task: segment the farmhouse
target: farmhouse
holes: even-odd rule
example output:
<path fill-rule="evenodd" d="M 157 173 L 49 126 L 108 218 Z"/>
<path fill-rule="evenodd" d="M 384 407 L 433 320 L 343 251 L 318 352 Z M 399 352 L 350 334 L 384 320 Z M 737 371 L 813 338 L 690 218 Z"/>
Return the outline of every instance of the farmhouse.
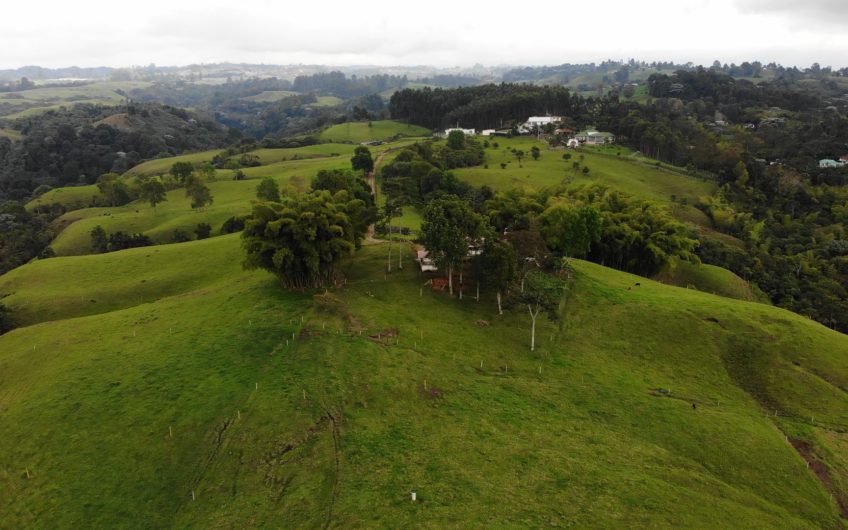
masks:
<path fill-rule="evenodd" d="M 564 122 L 564 118 L 560 116 L 532 116 L 528 118 L 528 121 L 524 124 L 530 127 L 547 125 L 548 124 Z"/>
<path fill-rule="evenodd" d="M 584 143 L 588 145 L 603 145 L 615 141 L 615 136 L 610 133 L 594 131 L 584 131 L 576 134 L 574 138 L 581 143 Z"/>
<path fill-rule="evenodd" d="M 444 133 L 447 137 L 451 132 L 456 131 L 461 131 L 465 134 L 471 136 L 475 136 L 476 134 L 476 130 L 474 129 L 452 128 L 448 128 L 450 129 L 446 129 Z"/>
<path fill-rule="evenodd" d="M 834 168 L 843 167 L 845 164 L 845 162 L 840 162 L 830 159 L 823 159 L 819 161 L 819 168 Z"/>

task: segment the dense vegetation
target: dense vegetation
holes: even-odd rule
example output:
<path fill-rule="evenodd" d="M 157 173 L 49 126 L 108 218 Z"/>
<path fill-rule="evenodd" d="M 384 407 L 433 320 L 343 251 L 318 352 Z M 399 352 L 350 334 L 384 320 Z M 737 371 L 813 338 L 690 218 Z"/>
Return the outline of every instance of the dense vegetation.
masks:
<path fill-rule="evenodd" d="M 61 187 L 71 184 L 94 184 L 101 175 L 108 173 L 122 173 L 146 159 L 175 156 L 189 150 L 204 150 L 224 146 L 232 141 L 224 127 L 211 118 L 166 105 L 133 103 L 127 106 L 110 108 L 81 105 L 68 109 L 53 110 L 17 120 L 13 125 L 26 135 L 21 142 L 13 142 L 7 138 L 0 137 L 0 201 L 9 200 L 27 201 L 39 186 Z"/>

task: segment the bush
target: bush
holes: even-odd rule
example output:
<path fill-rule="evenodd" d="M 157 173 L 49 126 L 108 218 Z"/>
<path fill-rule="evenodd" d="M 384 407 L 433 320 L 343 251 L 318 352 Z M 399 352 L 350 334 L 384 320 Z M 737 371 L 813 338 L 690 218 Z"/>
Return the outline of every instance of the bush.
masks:
<path fill-rule="evenodd" d="M 211 236 L 212 228 L 210 224 L 204 223 L 199 223 L 195 231 L 197 235 L 197 239 L 200 240 L 208 238 Z"/>
<path fill-rule="evenodd" d="M 317 309 L 326 313 L 335 314 L 341 313 L 345 308 L 345 302 L 338 297 L 328 292 L 321 294 L 313 295 L 313 301 Z"/>
<path fill-rule="evenodd" d="M 175 229 L 173 232 L 173 239 L 175 243 L 182 243 L 192 241 L 192 239 L 189 234 L 185 231 L 181 229 Z"/>
<path fill-rule="evenodd" d="M 1 335 L 15 328 L 12 322 L 11 310 L 6 306 L 2 303 L 0 303 L 0 335 Z"/>
<path fill-rule="evenodd" d="M 38 187 L 34 190 L 32 195 L 34 199 L 35 198 L 40 197 L 49 191 L 55 189 L 51 186 L 44 184 Z"/>
<path fill-rule="evenodd" d="M 221 234 L 227 234 L 239 232 L 243 231 L 245 227 L 245 219 L 242 217 L 237 217 L 233 216 L 225 221 L 221 229 Z"/>

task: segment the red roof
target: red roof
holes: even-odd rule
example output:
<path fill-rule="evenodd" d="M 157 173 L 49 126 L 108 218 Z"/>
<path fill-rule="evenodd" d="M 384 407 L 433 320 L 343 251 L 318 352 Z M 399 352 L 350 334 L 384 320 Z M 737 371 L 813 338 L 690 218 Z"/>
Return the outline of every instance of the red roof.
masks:
<path fill-rule="evenodd" d="M 848 160 L 848 155 L 842 155 L 841 157 L 840 155 L 840 160 Z"/>
<path fill-rule="evenodd" d="M 570 134 L 571 133 L 575 133 L 576 131 L 569 129 L 565 128 L 567 129 L 557 129 L 556 133 L 566 133 Z"/>

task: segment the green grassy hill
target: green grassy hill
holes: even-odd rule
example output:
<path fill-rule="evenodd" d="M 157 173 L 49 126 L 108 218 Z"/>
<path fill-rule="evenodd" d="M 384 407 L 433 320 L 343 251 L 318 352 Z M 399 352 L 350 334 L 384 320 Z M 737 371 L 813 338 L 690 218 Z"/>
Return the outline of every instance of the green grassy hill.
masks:
<path fill-rule="evenodd" d="M 331 316 L 311 307 L 309 293 L 283 293 L 270 275 L 239 271 L 237 235 L 177 245 L 80 258 L 61 258 L 25 266 L 0 283 L 21 290 L 7 301 L 25 306 L 30 325 L 0 337 L 0 462 L 0 489 L 7 500 L 2 524 L 7 527 L 237 528 L 480 527 L 523 528 L 555 525 L 585 528 L 840 528 L 837 503 L 783 434 L 813 442 L 816 456 L 828 465 L 837 495 L 843 490 L 844 456 L 830 430 L 848 426 L 848 400 L 838 386 L 848 383 L 845 337 L 783 310 L 664 285 L 580 261 L 574 265 L 575 280 L 560 323 L 540 325 L 536 352 L 529 352 L 529 318 L 521 310 L 500 317 L 488 291 L 479 302 L 425 289 L 412 265 L 383 279 L 384 245 L 366 247 L 346 265 L 345 312 Z M 96 315 L 58 297 L 101 297 L 111 311 Z M 106 285 L 96 287 L 94 270 L 112 271 Z M 194 269 L 204 274 L 183 286 Z M 409 501 L 413 488 L 423 502 Z"/>
<path fill-rule="evenodd" d="M 405 269 L 385 274 L 386 245 L 369 244 L 344 263 L 345 287 L 330 291 L 344 300 L 344 308 L 332 314 L 313 306 L 311 292 L 286 293 L 267 273 L 242 271 L 239 235 L 86 256 L 91 227 L 144 232 L 163 244 L 175 226 L 189 230 L 203 220 L 218 230 L 226 216 L 247 212 L 257 181 L 219 180 L 210 184 L 216 202 L 201 213 L 192 212 L 182 190 L 174 190 L 156 212 L 146 205 L 78 210 L 59 219 L 70 223 L 53 245 L 60 257 L 31 263 L 0 277 L 0 297 L 22 324 L 0 341 L 0 528 L 543 528 L 844 528 L 839 509 L 848 503 L 848 406 L 848 338 L 796 314 L 750 301 L 742 281 L 722 268 L 682 265 L 661 283 L 576 260 L 558 322 L 537 320 L 537 348 L 530 352 L 530 320 L 525 307 L 501 315 L 485 283 L 478 303 L 473 283 L 461 301 L 425 287 L 405 245 Z M 711 193 L 713 185 L 637 164 L 586 154 L 590 175 L 575 178 L 574 186 L 594 178 L 638 196 L 660 201 Z M 501 189 L 517 184 L 539 187 L 566 174 L 560 152 L 544 151 L 540 160 L 511 161 L 504 171 L 495 162 L 509 159 L 504 146 L 528 149 L 534 140 L 513 138 L 488 151 L 490 167 L 457 171 L 462 178 Z M 321 168 L 349 167 L 349 146 L 330 144 L 341 155 L 272 163 L 246 171 L 251 178 L 270 174 L 283 184 L 295 174 L 308 179 Z M 56 189 L 41 199 L 65 199 Z M 413 210 L 403 224 L 419 219 Z"/>
<path fill-rule="evenodd" d="M 298 95 L 298 92 L 280 90 L 278 91 L 266 91 L 256 95 L 242 98 L 243 100 L 259 102 L 269 102 L 278 101 L 291 96 Z"/>
<path fill-rule="evenodd" d="M 378 140 L 384 141 L 393 136 L 400 134 L 411 137 L 429 136 L 431 131 L 422 127 L 411 125 L 407 125 L 393 121 L 373 121 L 370 128 L 366 122 L 347 123 L 333 126 L 322 132 L 320 136 L 321 140 L 329 140 L 335 142 L 347 142 L 360 143 Z"/>
<path fill-rule="evenodd" d="M 192 209 L 183 188 L 167 192 L 167 201 L 159 205 L 155 212 L 148 204 L 137 201 L 121 207 L 107 208 L 86 208 L 68 212 L 54 221 L 54 227 L 62 230 L 51 246 L 59 256 L 84 255 L 90 253 L 90 231 L 99 224 L 110 234 L 119 231 L 127 233 L 144 233 L 160 244 L 173 242 L 173 233 L 176 228 L 192 233 L 199 223 L 209 223 L 213 228 L 213 235 L 218 235 L 221 226 L 230 216 L 248 213 L 259 179 L 268 176 L 274 178 L 282 188 L 295 176 L 301 177 L 306 184 L 322 169 L 350 169 L 350 158 L 355 146 L 340 144 L 322 144 L 303 148 L 262 150 L 252 152 L 266 165 L 243 169 L 248 180 L 232 181 L 232 170 L 217 170 L 217 180 L 208 183 L 215 201 L 200 213 Z M 126 176 L 165 174 L 176 161 L 183 160 L 198 164 L 210 159 L 218 152 L 208 152 L 151 161 L 135 167 Z M 77 204 L 74 200 L 85 201 L 98 192 L 95 186 L 52 190 L 29 205 L 59 202 L 68 205 Z M 384 151 L 410 144 L 410 139 L 381 146 L 371 147 L 371 151 L 377 156 Z"/>
<path fill-rule="evenodd" d="M 682 261 L 674 270 L 666 270 L 657 275 L 654 279 L 666 284 L 710 293 L 734 299 L 753 302 L 768 301 L 767 297 L 758 296 L 751 284 L 730 271 L 723 268 L 705 264 L 694 264 Z"/>
<path fill-rule="evenodd" d="M 48 87 L 4 94 L 4 98 L 0 98 L 0 106 L 7 104 L 13 106 L 23 103 L 31 103 L 39 106 L 2 116 L 6 119 L 14 119 L 44 112 L 51 109 L 57 109 L 62 106 L 71 106 L 78 102 L 112 106 L 121 104 L 126 99 L 115 91 L 120 89 L 128 93 L 132 89 L 149 87 L 151 83 L 136 81 L 126 82 L 100 82 L 77 87 Z M 18 97 L 22 99 L 9 99 Z"/>

